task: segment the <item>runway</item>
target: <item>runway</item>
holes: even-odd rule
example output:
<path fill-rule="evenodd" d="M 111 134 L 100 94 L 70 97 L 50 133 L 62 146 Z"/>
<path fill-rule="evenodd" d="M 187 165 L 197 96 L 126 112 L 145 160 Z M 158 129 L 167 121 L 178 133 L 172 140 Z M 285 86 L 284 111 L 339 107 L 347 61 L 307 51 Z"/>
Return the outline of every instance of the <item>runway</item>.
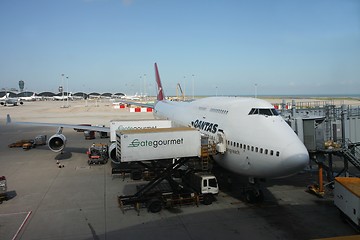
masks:
<path fill-rule="evenodd" d="M 85 152 L 92 143 L 107 143 L 108 139 L 85 140 L 83 134 L 67 128 L 63 132 L 68 140 L 65 153 L 60 155 L 50 151 L 46 145 L 27 151 L 17 148 L 8 148 L 7 145 L 21 139 L 32 138 L 40 134 L 45 134 L 49 137 L 56 132 L 55 128 L 34 127 L 15 125 L 5 125 L 6 114 L 10 113 L 13 120 L 26 121 L 73 123 L 91 123 L 95 125 L 109 125 L 109 121 L 115 119 L 152 119 L 152 113 L 130 113 L 125 110 L 113 109 L 109 102 L 93 102 L 75 101 L 70 103 L 70 108 L 62 108 L 63 102 L 26 102 L 22 107 L 0 107 L 0 153 L 0 175 L 7 176 L 8 190 L 11 199 L 0 205 L 0 239 L 76 239 L 180 239 L 185 240 L 210 239 L 310 239 L 350 235 L 357 234 L 348 224 L 341 219 L 330 195 L 323 199 L 305 192 L 306 186 L 315 182 L 317 177 L 315 172 L 305 171 L 291 177 L 279 180 L 270 180 L 264 183 L 265 201 L 260 205 L 250 205 L 242 202 L 238 186 L 241 179 L 235 176 L 231 187 L 219 177 L 221 191 L 216 200 L 211 206 L 187 207 L 170 210 L 164 210 L 156 214 L 149 213 L 143 208 L 138 216 L 135 211 L 126 211 L 124 215 L 117 205 L 117 196 L 125 192 L 134 190 L 139 181 L 132 181 L 128 179 L 112 178 L 110 161 L 107 165 L 88 165 Z M 58 159 L 65 168 L 59 168 L 56 163 Z"/>

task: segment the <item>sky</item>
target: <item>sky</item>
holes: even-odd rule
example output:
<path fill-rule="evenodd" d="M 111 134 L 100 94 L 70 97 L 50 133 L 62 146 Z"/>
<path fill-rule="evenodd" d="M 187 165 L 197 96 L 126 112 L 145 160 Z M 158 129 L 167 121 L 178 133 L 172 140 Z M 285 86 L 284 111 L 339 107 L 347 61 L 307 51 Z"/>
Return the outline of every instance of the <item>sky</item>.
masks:
<path fill-rule="evenodd" d="M 131 95 L 138 93 L 155 94 L 155 84 L 154 63 L 157 62 L 166 95 L 176 95 L 176 84 L 180 84 L 186 95 L 302 95 L 360 94 L 360 1 L 356 0 L 204 0 L 52 0 L 0 0 L 0 88 L 17 88 L 20 80 L 25 81 L 25 90 L 38 92 L 47 91 L 57 92 L 60 85 L 72 92 L 121 92 Z"/>

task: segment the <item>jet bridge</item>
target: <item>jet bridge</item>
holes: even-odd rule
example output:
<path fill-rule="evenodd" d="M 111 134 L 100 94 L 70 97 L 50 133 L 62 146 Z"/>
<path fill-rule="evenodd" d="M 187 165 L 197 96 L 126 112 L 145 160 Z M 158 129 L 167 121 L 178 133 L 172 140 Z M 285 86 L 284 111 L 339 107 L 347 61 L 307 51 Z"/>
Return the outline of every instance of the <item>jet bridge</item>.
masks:
<path fill-rule="evenodd" d="M 360 158 L 360 152 L 358 148 L 359 145 L 360 147 L 360 142 L 356 143 L 353 143 L 349 141 L 347 141 L 345 145 L 341 148 L 340 152 L 343 157 L 348 161 L 351 163 L 360 171 L 360 161 L 359 156 Z"/>
<path fill-rule="evenodd" d="M 281 115 L 294 130 L 307 148 L 310 154 L 310 158 L 318 165 L 319 175 L 319 183 L 317 186 L 313 185 L 309 186 L 309 190 L 321 196 L 324 194 L 323 183 L 323 169 L 327 174 L 327 178 L 330 184 L 336 176 L 347 175 L 359 175 L 360 167 L 360 108 L 347 105 L 335 106 L 332 101 L 331 103 L 324 102 L 320 104 L 318 102 L 304 104 L 297 104 L 293 99 L 290 109 L 281 108 Z M 343 162 L 335 171 L 334 156 L 338 156 Z M 349 166 L 349 163 L 355 167 Z"/>

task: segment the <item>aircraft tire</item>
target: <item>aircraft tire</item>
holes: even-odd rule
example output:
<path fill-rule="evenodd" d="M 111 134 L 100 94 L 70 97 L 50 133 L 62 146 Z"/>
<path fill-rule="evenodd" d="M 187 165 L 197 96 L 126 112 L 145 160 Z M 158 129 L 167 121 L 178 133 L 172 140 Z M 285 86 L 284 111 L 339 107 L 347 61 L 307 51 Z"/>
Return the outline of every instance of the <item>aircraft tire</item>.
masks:
<path fill-rule="evenodd" d="M 142 179 L 142 172 L 138 170 L 135 170 L 131 172 L 131 179 L 134 180 L 138 180 Z"/>
<path fill-rule="evenodd" d="M 264 200 L 264 196 L 262 191 L 260 190 L 252 189 L 254 190 L 247 190 L 245 193 L 245 199 L 247 203 L 252 203 L 250 204 L 258 203 L 262 202 Z"/>

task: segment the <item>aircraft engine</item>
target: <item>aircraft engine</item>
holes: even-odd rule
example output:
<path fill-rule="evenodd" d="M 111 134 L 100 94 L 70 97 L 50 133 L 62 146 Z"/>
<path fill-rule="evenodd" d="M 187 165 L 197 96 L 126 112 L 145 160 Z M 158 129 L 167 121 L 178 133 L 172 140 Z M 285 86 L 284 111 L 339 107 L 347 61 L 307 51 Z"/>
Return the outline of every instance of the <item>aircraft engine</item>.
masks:
<path fill-rule="evenodd" d="M 117 163 L 119 162 L 116 156 L 116 142 L 112 143 L 109 147 L 109 157 L 113 162 Z"/>
<path fill-rule="evenodd" d="M 66 142 L 66 138 L 63 134 L 59 134 L 57 133 L 55 134 L 49 138 L 48 145 L 49 148 L 54 152 L 60 152 L 65 148 Z"/>

